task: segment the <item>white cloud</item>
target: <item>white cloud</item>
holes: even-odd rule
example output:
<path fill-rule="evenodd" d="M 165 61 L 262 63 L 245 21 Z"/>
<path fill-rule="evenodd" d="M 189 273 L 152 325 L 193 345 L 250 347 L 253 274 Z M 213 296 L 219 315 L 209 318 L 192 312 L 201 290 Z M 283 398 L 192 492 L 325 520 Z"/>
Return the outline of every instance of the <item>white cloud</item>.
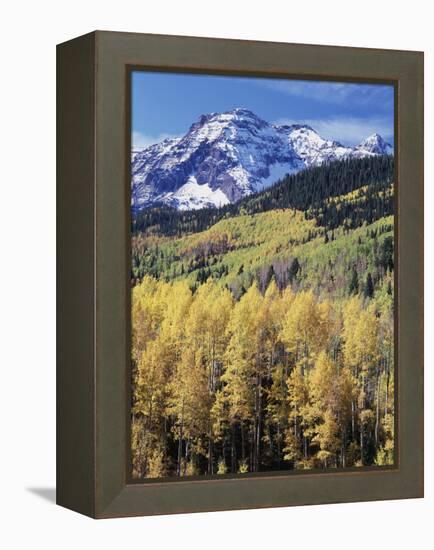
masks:
<path fill-rule="evenodd" d="M 166 133 L 164 133 L 154 136 L 148 135 L 137 131 L 133 131 L 131 140 L 132 144 L 132 150 L 138 149 L 142 149 L 149 146 L 154 144 L 159 143 L 166 139 L 179 137 L 178 136 Z"/>
<path fill-rule="evenodd" d="M 320 134 L 323 138 L 335 140 L 339 141 L 346 145 L 355 145 L 361 142 L 365 138 L 375 132 L 379 133 L 385 140 L 393 140 L 393 121 L 385 117 L 361 118 L 334 117 L 323 119 L 298 120 L 292 119 L 280 119 L 274 122 L 280 125 L 285 124 L 289 125 L 294 124 L 306 124 L 310 126 Z"/>

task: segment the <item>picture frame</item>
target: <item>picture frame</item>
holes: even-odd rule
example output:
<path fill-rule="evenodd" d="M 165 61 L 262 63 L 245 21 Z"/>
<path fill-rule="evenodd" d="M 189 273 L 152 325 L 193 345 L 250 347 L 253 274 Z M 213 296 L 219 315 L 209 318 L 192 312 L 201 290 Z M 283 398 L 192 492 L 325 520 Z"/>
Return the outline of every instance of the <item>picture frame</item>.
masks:
<path fill-rule="evenodd" d="M 423 53 L 419 52 L 170 36 L 96 31 L 57 46 L 57 213 L 58 254 L 57 399 L 57 504 L 95 518 L 103 518 L 408 498 L 423 497 Z M 395 91 L 395 173 L 398 181 L 395 206 L 395 326 L 397 459 L 394 467 L 281 473 L 258 472 L 245 478 L 237 475 L 220 478 L 150 480 L 132 483 L 129 473 L 130 455 L 129 421 L 131 396 L 130 197 L 130 73 L 135 68 L 161 71 L 221 75 L 236 75 L 393 84 Z"/>

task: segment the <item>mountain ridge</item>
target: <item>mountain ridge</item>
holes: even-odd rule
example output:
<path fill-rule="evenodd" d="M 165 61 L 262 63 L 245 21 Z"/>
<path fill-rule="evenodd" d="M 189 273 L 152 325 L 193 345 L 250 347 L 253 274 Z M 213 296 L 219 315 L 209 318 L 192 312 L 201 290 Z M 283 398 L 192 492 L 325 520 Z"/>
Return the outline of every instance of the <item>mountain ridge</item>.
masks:
<path fill-rule="evenodd" d="M 213 206 L 218 207 L 232 203 L 268 187 L 287 174 L 297 173 L 307 168 L 338 160 L 393 154 L 393 148 L 376 132 L 354 147 L 345 146 L 337 141 L 323 139 L 311 126 L 302 124 L 284 125 L 271 124 L 247 109 L 237 108 L 226 112 L 203 115 L 191 125 L 185 136 L 166 139 L 159 143 L 132 152 L 131 172 L 132 176 L 132 211 L 136 212 L 160 204 L 170 205 L 179 210 L 190 210 Z"/>

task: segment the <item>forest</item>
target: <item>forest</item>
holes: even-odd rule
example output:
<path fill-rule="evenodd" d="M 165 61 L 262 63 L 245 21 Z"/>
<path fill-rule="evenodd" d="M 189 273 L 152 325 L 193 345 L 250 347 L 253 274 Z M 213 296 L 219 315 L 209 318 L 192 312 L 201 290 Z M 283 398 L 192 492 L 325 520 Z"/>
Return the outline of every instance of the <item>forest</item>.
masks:
<path fill-rule="evenodd" d="M 354 228 L 363 224 L 393 213 L 393 197 L 387 192 L 394 177 L 394 156 L 386 156 L 346 159 L 307 169 L 295 174 L 286 176 L 267 189 L 220 208 L 204 208 L 200 210 L 180 211 L 167 206 L 153 207 L 138 213 L 132 218 L 132 229 L 134 233 L 141 232 L 172 236 L 195 232 L 204 231 L 222 219 L 243 214 L 255 214 L 281 208 L 291 208 L 304 211 L 307 217 L 316 218 L 320 224 L 332 229 L 345 222 Z M 349 200 L 340 211 L 334 207 L 334 203 L 327 204 L 327 198 L 350 194 L 366 185 L 368 189 L 362 205 L 354 205 Z"/>
<path fill-rule="evenodd" d="M 134 478 L 226 474 L 242 474 L 269 470 L 320 469 L 391 465 L 394 461 L 394 315 L 393 161 L 392 157 L 335 163 L 286 178 L 265 191 L 222 209 L 214 209 L 207 223 L 205 212 L 174 212 L 159 208 L 146 211 L 133 221 L 132 262 L 132 462 Z M 319 187 L 315 195 L 309 187 L 316 181 Z M 171 222 L 164 226 L 168 214 Z"/>

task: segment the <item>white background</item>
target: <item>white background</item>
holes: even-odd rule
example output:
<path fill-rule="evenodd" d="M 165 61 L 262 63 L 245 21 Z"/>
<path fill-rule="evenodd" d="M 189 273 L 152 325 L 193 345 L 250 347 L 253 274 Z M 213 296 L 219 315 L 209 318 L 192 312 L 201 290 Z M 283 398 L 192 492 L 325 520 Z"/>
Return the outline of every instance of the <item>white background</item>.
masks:
<path fill-rule="evenodd" d="M 0 302 L 1 322 L 0 451 L 0 524 L 0 545 L 4 548 L 142 548 L 211 549 L 264 548 L 341 549 L 432 548 L 434 515 L 433 484 L 433 336 L 433 265 L 432 244 L 434 224 L 433 210 L 433 27 L 429 1 L 345 0 L 296 1 L 215 0 L 135 1 L 41 0 L 3 3 L 0 24 L 1 86 L 0 117 L 1 163 L 0 233 L 1 237 Z M 385 48 L 424 50 L 426 69 L 426 328 L 426 499 L 418 500 L 277 509 L 98 521 L 92 520 L 53 505 L 55 478 L 55 44 L 96 29 L 115 30 Z"/>

